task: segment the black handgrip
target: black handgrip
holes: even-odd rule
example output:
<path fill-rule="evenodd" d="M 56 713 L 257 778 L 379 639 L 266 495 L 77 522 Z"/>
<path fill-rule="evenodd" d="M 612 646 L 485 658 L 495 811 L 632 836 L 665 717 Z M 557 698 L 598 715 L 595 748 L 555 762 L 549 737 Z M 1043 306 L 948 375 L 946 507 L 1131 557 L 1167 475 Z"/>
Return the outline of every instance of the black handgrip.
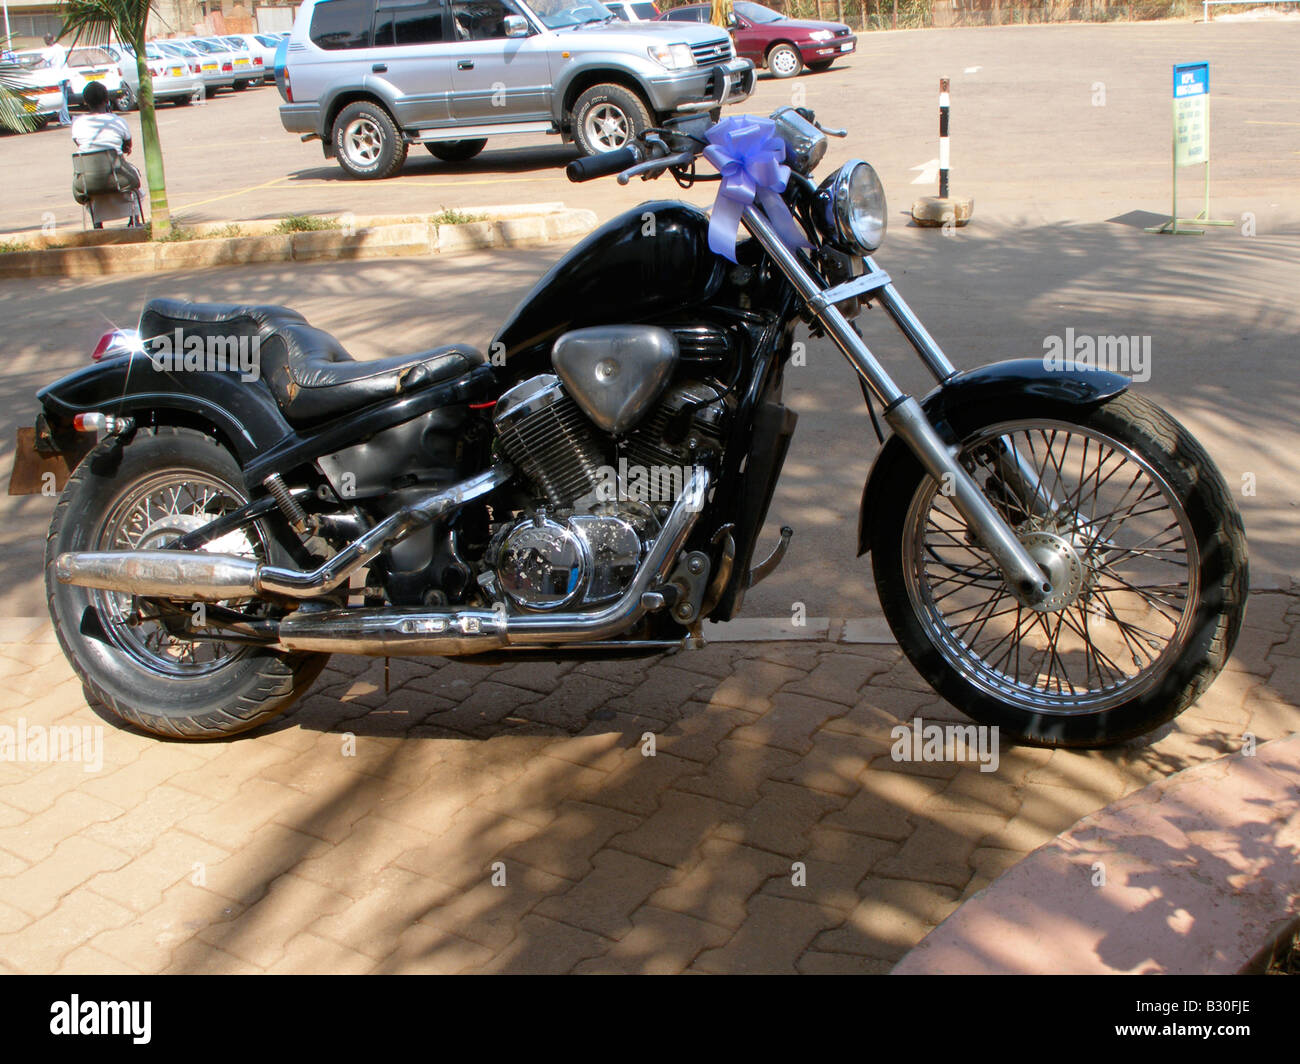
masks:
<path fill-rule="evenodd" d="M 574 160 L 566 165 L 566 175 L 571 182 L 582 182 L 619 173 L 642 161 L 644 153 L 638 146 L 627 146 L 607 152 Z"/>

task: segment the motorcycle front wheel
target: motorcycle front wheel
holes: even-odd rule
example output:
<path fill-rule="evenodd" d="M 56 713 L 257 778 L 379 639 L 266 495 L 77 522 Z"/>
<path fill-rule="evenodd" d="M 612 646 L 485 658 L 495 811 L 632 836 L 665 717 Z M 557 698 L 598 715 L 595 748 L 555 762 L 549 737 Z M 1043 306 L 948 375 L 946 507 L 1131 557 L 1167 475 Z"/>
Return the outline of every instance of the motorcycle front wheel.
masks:
<path fill-rule="evenodd" d="M 1242 521 L 1222 477 L 1200 444 L 1173 418 L 1145 399 L 1126 392 L 1098 405 L 1083 407 L 1024 397 L 957 411 L 948 419 L 959 441 L 959 458 L 1052 580 L 1053 596 L 1038 609 L 1018 603 L 945 491 L 910 454 L 884 471 L 868 526 L 876 584 L 883 610 L 903 651 L 922 676 L 948 701 L 981 724 L 998 726 L 1003 738 L 1037 746 L 1098 747 L 1144 735 L 1181 713 L 1203 693 L 1227 661 L 1242 626 L 1248 589 L 1247 549 Z"/>

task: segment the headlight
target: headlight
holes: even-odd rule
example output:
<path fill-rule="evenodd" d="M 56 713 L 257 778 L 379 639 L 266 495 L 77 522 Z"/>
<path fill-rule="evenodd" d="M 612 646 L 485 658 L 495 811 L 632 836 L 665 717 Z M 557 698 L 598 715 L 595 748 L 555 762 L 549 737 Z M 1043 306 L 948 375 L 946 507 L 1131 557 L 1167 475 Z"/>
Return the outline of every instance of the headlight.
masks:
<path fill-rule="evenodd" d="M 697 65 L 689 44 L 674 44 L 670 45 L 654 44 L 648 50 L 649 57 L 669 69 L 683 69 Z"/>
<path fill-rule="evenodd" d="M 873 252 L 882 244 L 887 226 L 887 208 L 884 190 L 873 167 L 861 160 L 851 160 L 825 180 L 818 190 L 818 201 L 822 208 L 827 229 L 839 245 L 865 253 Z"/>
<path fill-rule="evenodd" d="M 821 42 L 831 40 L 834 36 L 833 32 L 824 30 L 818 30 L 810 33 L 809 37 L 812 41 Z"/>

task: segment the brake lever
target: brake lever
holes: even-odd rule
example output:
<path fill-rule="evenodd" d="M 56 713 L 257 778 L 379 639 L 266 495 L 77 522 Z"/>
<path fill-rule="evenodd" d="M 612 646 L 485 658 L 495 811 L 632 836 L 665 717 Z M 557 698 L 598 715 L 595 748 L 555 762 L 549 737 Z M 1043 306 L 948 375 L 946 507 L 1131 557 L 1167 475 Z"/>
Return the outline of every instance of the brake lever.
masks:
<path fill-rule="evenodd" d="M 696 155 L 688 150 L 671 155 L 660 157 L 637 164 L 619 174 L 617 180 L 620 185 L 627 185 L 633 177 L 640 175 L 647 175 L 655 171 L 664 171 L 672 167 L 686 165 L 692 163 Z"/>

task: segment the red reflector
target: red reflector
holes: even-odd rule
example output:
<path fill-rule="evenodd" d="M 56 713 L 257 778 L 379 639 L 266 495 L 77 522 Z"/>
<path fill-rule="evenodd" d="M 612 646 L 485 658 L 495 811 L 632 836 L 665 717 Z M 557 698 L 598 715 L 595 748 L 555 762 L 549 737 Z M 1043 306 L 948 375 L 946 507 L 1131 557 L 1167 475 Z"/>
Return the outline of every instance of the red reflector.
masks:
<path fill-rule="evenodd" d="M 96 361 L 100 360 L 111 346 L 116 334 L 113 330 L 102 335 L 92 353 L 92 359 Z"/>
<path fill-rule="evenodd" d="M 80 432 L 96 431 L 102 421 L 102 415 L 95 413 L 78 414 L 73 417 L 73 426 L 75 431 Z"/>
<path fill-rule="evenodd" d="M 254 64 L 259 66 L 264 65 L 263 59 L 259 56 L 254 58 Z"/>
<path fill-rule="evenodd" d="M 485 409 L 493 407 L 496 405 L 496 400 L 479 403 L 472 403 L 468 404 L 470 409 Z"/>

